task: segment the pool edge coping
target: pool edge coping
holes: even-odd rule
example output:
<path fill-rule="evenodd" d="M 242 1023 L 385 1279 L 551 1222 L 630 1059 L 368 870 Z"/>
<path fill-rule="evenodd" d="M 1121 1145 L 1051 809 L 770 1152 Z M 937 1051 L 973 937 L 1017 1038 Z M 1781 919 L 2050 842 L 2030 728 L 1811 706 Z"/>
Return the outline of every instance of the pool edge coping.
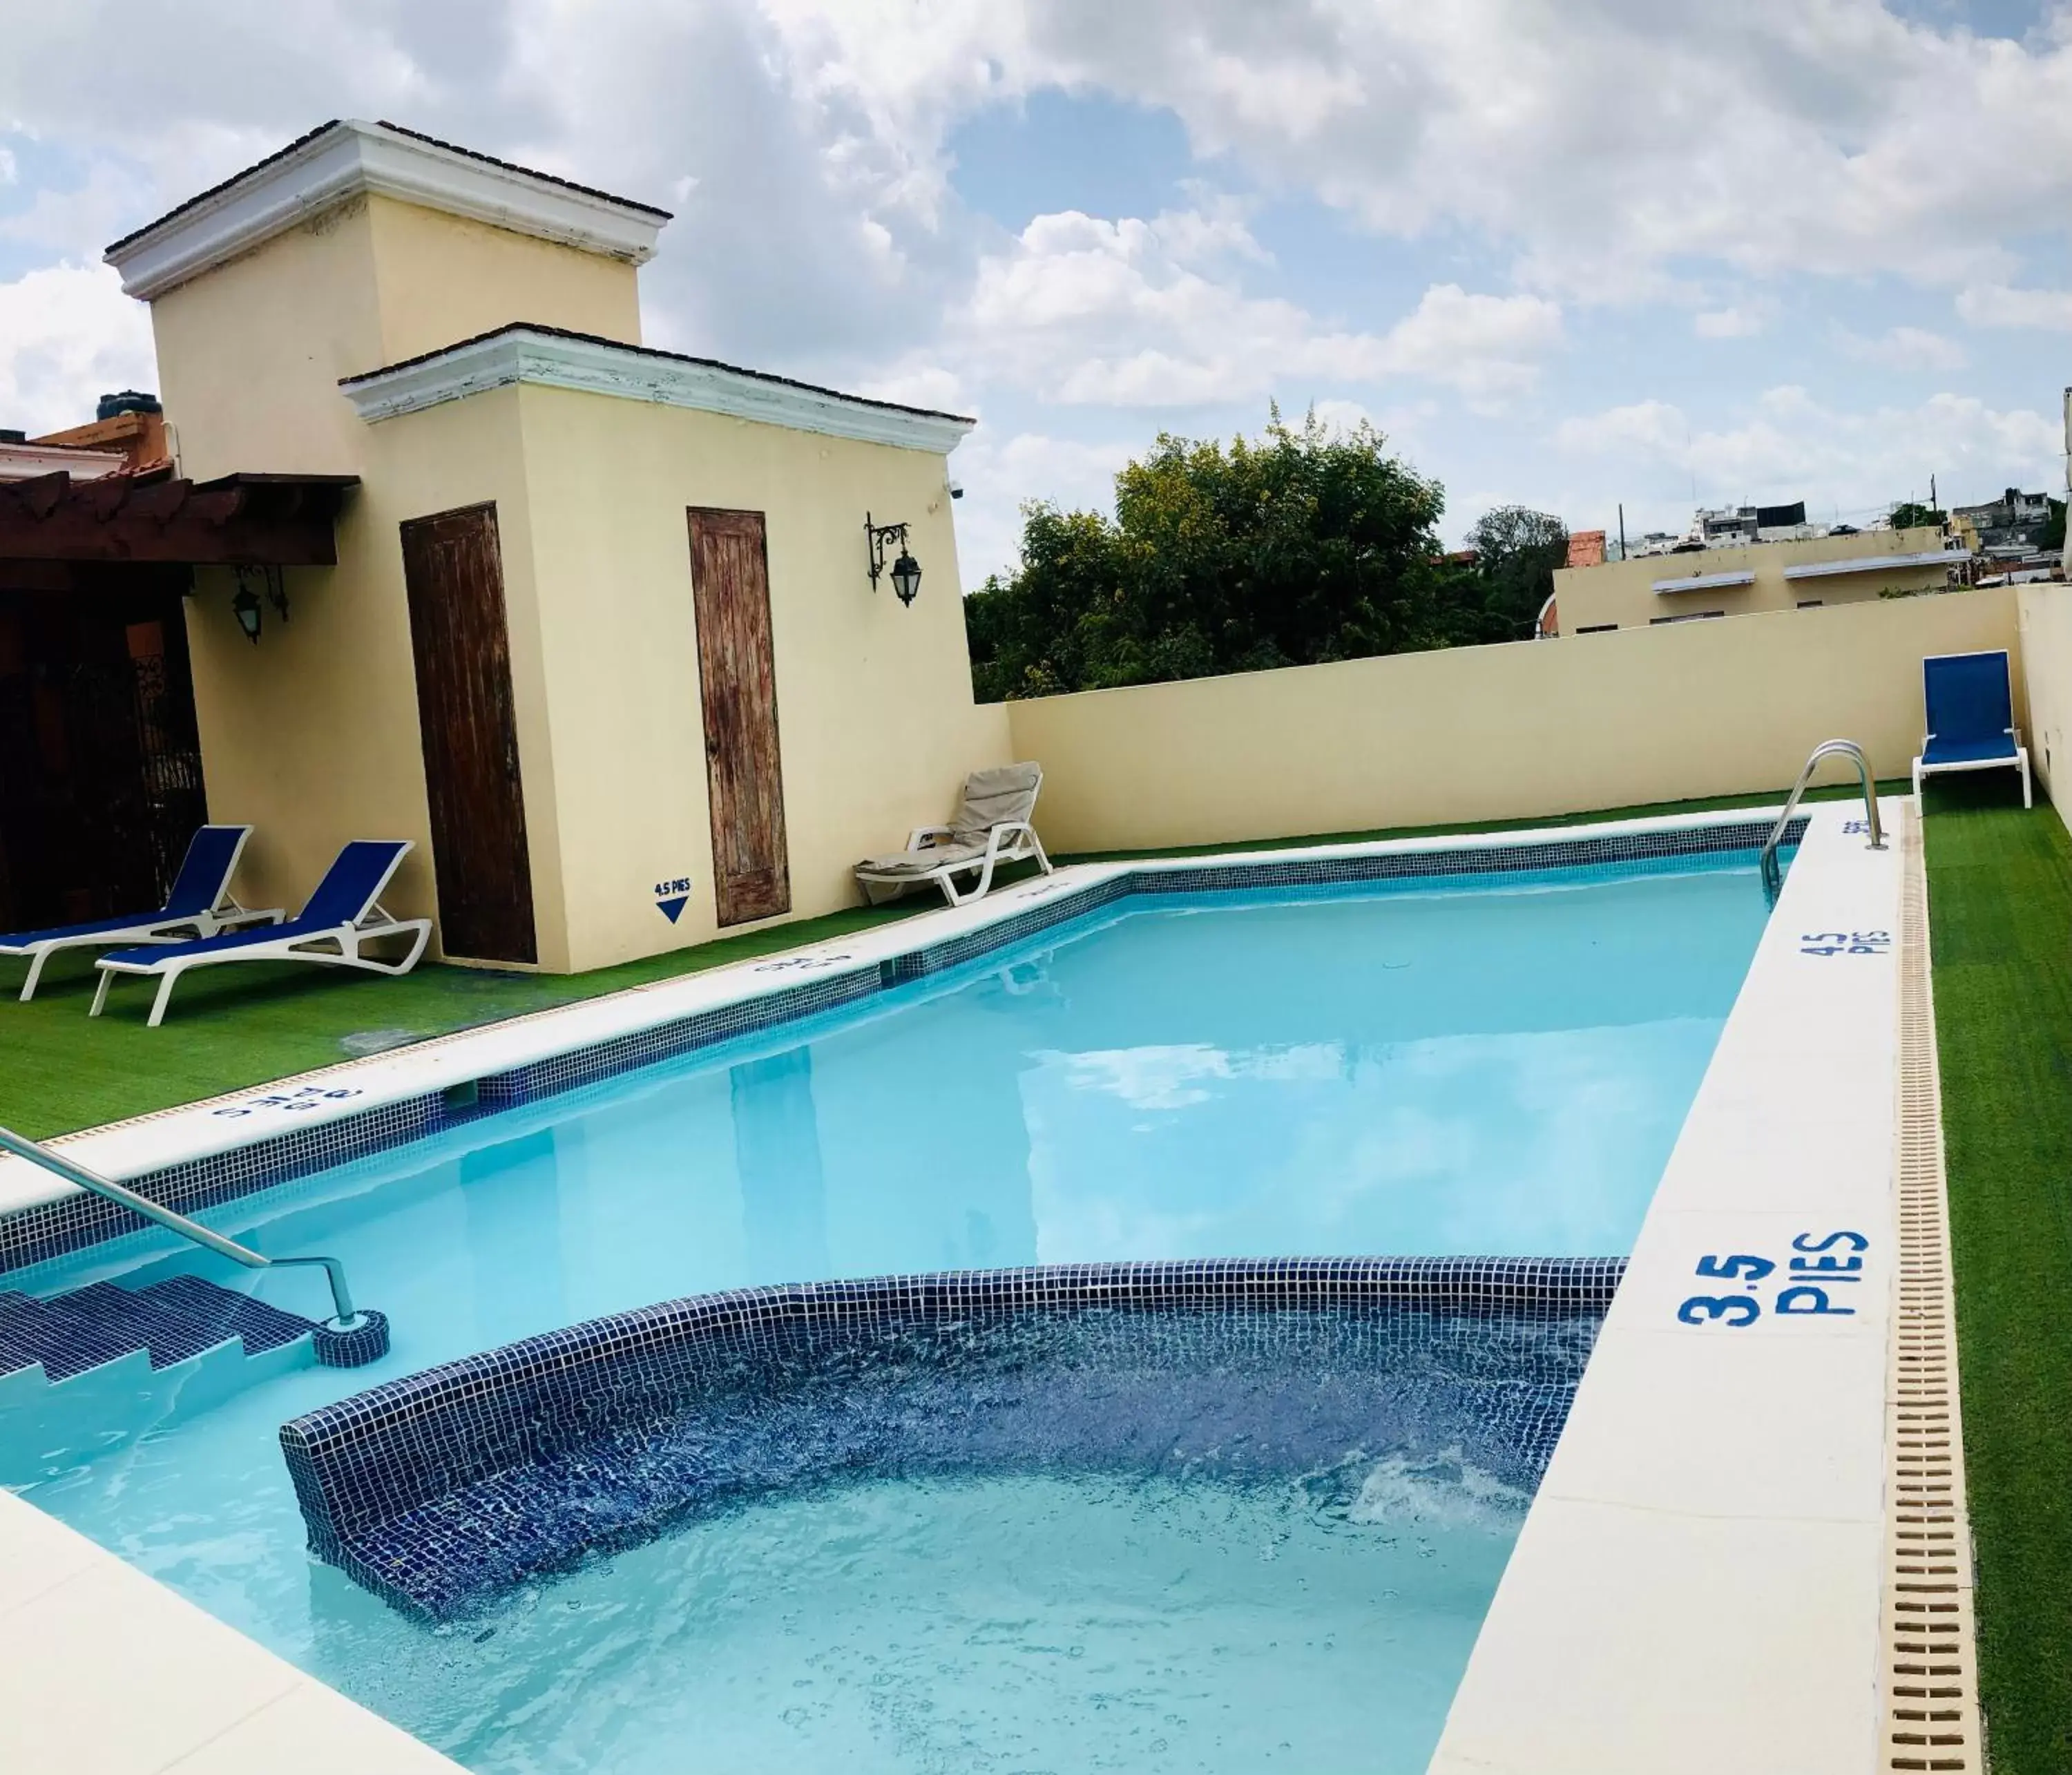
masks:
<path fill-rule="evenodd" d="M 1759 1744 L 1782 1772 L 1884 1768 L 1889 1368 L 1899 1281 L 1897 1169 L 1904 845 L 1918 826 L 1910 803 L 1884 797 L 1889 848 L 1872 853 L 1848 803 L 1817 807 L 1649 1208 L 1565 1427 L 1456 1691 L 1429 1775 L 1738 1775 Z M 1742 1292 L 1739 1280 L 1706 1280 L 1696 1268 L 1744 1252 L 1775 1261 L 1776 1276 L 1749 1292 L 1766 1309 L 1794 1253 L 1846 1229 L 1869 1239 L 1858 1298 L 1831 1281 L 1827 1293 L 1856 1302 L 1849 1315 L 1779 1317 L 1773 1310 L 1730 1329 L 1689 1304 Z M 1860 931 L 1884 936 L 1884 947 L 1808 942 Z"/>

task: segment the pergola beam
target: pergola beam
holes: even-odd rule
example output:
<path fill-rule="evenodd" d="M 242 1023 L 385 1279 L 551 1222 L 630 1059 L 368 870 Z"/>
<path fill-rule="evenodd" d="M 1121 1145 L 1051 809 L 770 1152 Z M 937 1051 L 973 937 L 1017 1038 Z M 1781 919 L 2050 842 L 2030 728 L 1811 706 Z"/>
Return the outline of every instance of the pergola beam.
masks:
<path fill-rule="evenodd" d="M 199 483 L 166 475 L 121 476 L 76 483 L 61 472 L 0 486 L 0 561 L 297 566 L 336 565 L 334 524 L 344 493 L 358 482 L 354 476 L 236 475 Z"/>

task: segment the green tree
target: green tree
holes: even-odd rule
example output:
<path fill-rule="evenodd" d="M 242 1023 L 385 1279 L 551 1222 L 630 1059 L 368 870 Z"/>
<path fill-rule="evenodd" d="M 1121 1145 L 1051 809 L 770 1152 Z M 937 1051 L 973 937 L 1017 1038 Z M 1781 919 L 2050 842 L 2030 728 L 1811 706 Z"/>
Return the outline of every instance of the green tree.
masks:
<path fill-rule="evenodd" d="M 1116 519 L 1035 503 L 1025 508 L 1021 566 L 1010 576 L 993 577 L 965 602 L 976 691 L 988 701 L 1346 659 L 1437 646 L 1482 635 L 1459 634 L 1437 550 L 1444 491 L 1388 450 L 1384 437 L 1369 425 L 1335 433 L 1309 414 L 1298 428 L 1284 423 L 1276 409 L 1260 438 L 1194 442 L 1166 434 L 1116 476 Z"/>
<path fill-rule="evenodd" d="M 1896 529 L 1926 527 L 1941 527 L 1947 514 L 1941 509 L 1922 503 L 1910 501 L 1897 503 L 1892 510 L 1889 521 L 1890 528 Z"/>
<path fill-rule="evenodd" d="M 2067 505 L 2066 501 L 2050 497 L 2049 503 L 2049 520 L 2039 538 L 2037 547 L 2043 552 L 2062 552 L 2065 545 Z"/>
<path fill-rule="evenodd" d="M 1553 591 L 1553 572 L 1566 564 L 1569 532 L 1559 517 L 1521 506 L 1503 506 L 1487 512 L 1470 530 L 1466 540 L 1475 556 L 1474 571 L 1462 586 L 1460 613 L 1453 626 L 1458 639 L 1494 642 L 1529 638 L 1533 634 L 1540 611 Z"/>

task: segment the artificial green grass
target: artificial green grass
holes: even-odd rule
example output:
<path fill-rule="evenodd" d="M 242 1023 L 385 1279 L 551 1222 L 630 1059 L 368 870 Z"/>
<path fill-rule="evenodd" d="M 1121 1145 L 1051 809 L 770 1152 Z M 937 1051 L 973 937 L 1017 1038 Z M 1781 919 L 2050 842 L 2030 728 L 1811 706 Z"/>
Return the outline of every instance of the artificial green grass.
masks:
<path fill-rule="evenodd" d="M 1998 773 L 1931 783 L 1926 827 L 1934 992 L 1955 1269 L 1967 1481 L 1975 1555 L 1981 1692 L 1995 1775 L 2062 1775 L 2072 1770 L 2072 839 L 2048 803 L 2025 812 L 2009 775 Z"/>
<path fill-rule="evenodd" d="M 87 1017 L 95 982 L 90 950 L 54 959 L 30 1004 L 14 1001 L 27 964 L 6 964 L 0 989 L 0 1123 L 37 1139 L 250 1087 L 395 1046 L 863 930 L 923 910 L 940 902 L 918 894 L 878 908 L 861 908 L 740 935 L 573 976 L 512 973 L 431 964 L 395 978 L 292 964 L 260 963 L 195 971 L 182 978 L 162 1026 L 146 1027 L 155 982 L 118 980 L 101 1018 Z"/>
<path fill-rule="evenodd" d="M 163 1026 L 145 1027 L 153 987 L 146 981 L 118 981 L 101 1019 L 85 1016 L 94 984 L 91 951 L 79 951 L 51 964 L 35 1000 L 23 1006 L 13 1000 L 27 964 L 0 964 L 0 1123 L 39 1139 L 268 1083 L 372 1051 L 851 933 L 939 906 L 932 893 L 731 937 L 578 976 L 526 975 L 431 965 L 395 979 L 287 964 L 255 964 L 193 972 L 182 980 Z M 1782 790 L 1727 798 L 1437 828 L 1408 828 L 1148 851 L 1060 857 L 1059 861 L 1090 861 L 1128 855 L 1154 857 L 1525 828 L 1758 805 L 1782 799 Z M 1812 791 L 1808 799 L 1860 792 L 1840 787 Z M 1005 880 L 1033 871 L 1033 864 L 1010 871 Z"/>

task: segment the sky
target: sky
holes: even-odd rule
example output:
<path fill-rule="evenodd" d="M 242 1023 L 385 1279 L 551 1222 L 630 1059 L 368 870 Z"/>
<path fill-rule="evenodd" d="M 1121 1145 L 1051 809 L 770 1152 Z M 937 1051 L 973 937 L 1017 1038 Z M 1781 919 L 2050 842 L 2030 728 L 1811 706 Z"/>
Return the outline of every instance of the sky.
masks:
<path fill-rule="evenodd" d="M 2072 9 L 2023 0 L 1739 0 L 1731 7 L 1655 0 L 69 0 L 0 14 L 0 423 L 36 432 L 86 420 L 101 391 L 156 385 L 147 316 L 100 261 L 105 244 L 332 116 L 384 118 L 674 210 L 641 285 L 648 343 L 977 417 L 952 460 L 964 585 L 1013 565 L 1024 502 L 1105 507 L 1115 470 L 1166 431 L 1194 438 L 1258 432 L 1270 411 L 1377 425 L 1407 461 L 1445 486 L 1449 544 L 1492 505 L 1526 503 L 1582 528 L 1683 529 L 1694 506 L 1806 500 L 1810 518 L 1864 523 L 1900 499 L 1984 501 L 2008 485 L 2064 490 L 2062 392 L 2072 371 Z"/>

